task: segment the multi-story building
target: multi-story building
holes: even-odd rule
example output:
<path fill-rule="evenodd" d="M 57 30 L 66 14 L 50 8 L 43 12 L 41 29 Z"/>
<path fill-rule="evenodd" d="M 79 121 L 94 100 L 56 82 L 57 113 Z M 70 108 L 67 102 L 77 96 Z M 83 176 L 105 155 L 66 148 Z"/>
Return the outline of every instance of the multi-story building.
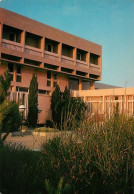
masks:
<path fill-rule="evenodd" d="M 10 98 L 17 101 L 21 100 L 21 102 L 27 107 L 27 103 L 28 90 L 33 73 L 36 74 L 39 86 L 38 99 L 39 97 L 39 106 L 42 110 L 42 113 L 40 115 L 40 122 L 44 122 L 46 119 L 50 118 L 50 102 L 51 94 L 57 84 L 59 85 L 62 91 L 63 91 L 66 85 L 73 90 L 94 89 L 94 82 L 101 79 L 101 69 L 102 47 L 99 45 L 62 31 L 28 18 L 4 9 L 0 7 L 0 61 L 1 59 L 0 68 L 0 74 L 2 74 L 7 68 L 12 76 L 11 91 Z"/>
<path fill-rule="evenodd" d="M 58 84 L 63 92 L 66 86 L 71 89 L 72 96 L 79 97 L 83 99 L 87 103 L 89 115 L 93 113 L 106 114 L 112 114 L 114 107 L 117 103 L 119 104 L 120 112 L 124 112 L 130 115 L 134 115 L 134 88 L 113 88 L 107 85 L 95 86 L 95 81 L 101 80 L 102 62 L 102 46 L 62 31 L 28 18 L 4 9 L 0 7 L 0 74 L 3 74 L 7 68 L 12 76 L 12 80 L 10 92 L 10 99 L 23 104 L 26 106 L 25 115 L 27 115 L 28 107 L 28 95 L 30 82 L 33 74 L 36 74 L 38 82 L 38 100 L 39 104 L 38 106 L 42 111 L 39 116 L 40 123 L 44 123 L 46 119 L 51 119 L 51 114 L 50 105 L 51 95 L 57 84 Z M 99 90 L 101 88 L 106 88 Z"/>

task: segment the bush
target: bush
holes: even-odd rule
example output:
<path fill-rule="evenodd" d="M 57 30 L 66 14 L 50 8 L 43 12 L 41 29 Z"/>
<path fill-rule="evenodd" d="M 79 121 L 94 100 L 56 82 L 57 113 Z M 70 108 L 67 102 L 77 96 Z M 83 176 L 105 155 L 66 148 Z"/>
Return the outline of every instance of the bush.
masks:
<path fill-rule="evenodd" d="M 54 128 L 53 127 L 53 122 L 49 120 L 46 120 L 46 125 L 45 123 L 46 127 Z"/>
<path fill-rule="evenodd" d="M 43 166 L 41 159 L 41 153 L 39 152 L 35 152 L 28 150 L 23 146 L 20 143 L 19 145 L 15 144 L 9 144 L 0 148 L 0 192 L 5 193 L 34 193 L 45 193 L 45 188 L 44 183 L 46 178 L 44 173 L 45 169 Z"/>
<path fill-rule="evenodd" d="M 33 131 L 38 132 L 58 132 L 60 131 L 54 128 L 40 127 L 38 128 L 37 128 Z"/>
<path fill-rule="evenodd" d="M 71 130 L 72 128 L 72 127 L 76 126 L 77 127 L 83 118 L 84 118 L 86 107 L 85 103 L 80 99 L 72 97 L 70 97 L 70 91 L 66 86 L 63 94 L 60 90 L 59 86 L 57 85 L 54 92 L 52 94 L 51 102 L 52 118 L 54 123 L 58 129 L 67 129 Z"/>
<path fill-rule="evenodd" d="M 19 128 L 21 123 L 21 119 L 18 107 L 18 105 L 14 102 L 9 101 L 5 100 L 0 106 L 0 132 L 10 132 L 17 131 Z"/>
<path fill-rule="evenodd" d="M 82 193 L 110 193 L 128 193 L 132 193 L 133 175 L 133 150 L 132 146 L 133 144 L 132 140 L 134 128 L 134 118 L 128 118 L 123 115 L 118 115 L 118 117 L 114 117 L 102 124 L 96 123 L 92 124 L 82 123 L 82 126 L 69 137 L 71 138 L 63 139 L 58 137 L 51 140 L 43 146 L 44 157 L 44 161 L 50 171 L 53 172 L 53 177 L 49 177 L 49 179 L 54 185 L 54 181 L 58 176 L 58 178 L 63 177 L 66 184 L 74 185 L 75 192 Z"/>

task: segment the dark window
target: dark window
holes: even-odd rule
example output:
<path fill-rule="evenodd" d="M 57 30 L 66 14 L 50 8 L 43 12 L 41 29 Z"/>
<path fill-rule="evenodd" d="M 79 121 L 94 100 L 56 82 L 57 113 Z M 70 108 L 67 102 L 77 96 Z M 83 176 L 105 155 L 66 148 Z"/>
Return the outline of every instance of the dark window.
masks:
<path fill-rule="evenodd" d="M 15 39 L 16 35 L 14 33 L 10 33 L 9 36 L 9 40 L 12 41 L 16 41 L 16 37 Z"/>
<path fill-rule="evenodd" d="M 23 92 L 28 92 L 28 88 L 22 87 L 16 87 L 16 91 Z"/>
<path fill-rule="evenodd" d="M 52 45 L 50 44 L 48 44 L 48 51 L 51 52 L 52 52 Z"/>
<path fill-rule="evenodd" d="M 17 74 L 21 74 L 21 66 L 17 66 Z"/>
<path fill-rule="evenodd" d="M 115 100 L 118 100 L 118 96 L 115 96 Z"/>
<path fill-rule="evenodd" d="M 16 78 L 16 82 L 21 82 L 21 75 L 17 75 Z"/>
<path fill-rule="evenodd" d="M 47 79 L 51 79 L 51 71 L 47 71 Z"/>
<path fill-rule="evenodd" d="M 13 74 L 13 64 L 12 63 L 8 63 L 8 68 L 9 72 L 12 72 Z"/>
<path fill-rule="evenodd" d="M 51 81 L 49 80 L 47 80 L 47 86 L 51 86 Z"/>
<path fill-rule="evenodd" d="M 54 72 L 54 80 L 57 80 L 57 73 Z"/>
<path fill-rule="evenodd" d="M 78 90 L 79 88 L 79 80 L 77 79 L 70 78 L 69 81 L 69 89 L 74 90 Z"/>
<path fill-rule="evenodd" d="M 77 59 L 80 60 L 81 60 L 81 54 L 79 53 L 77 53 Z"/>

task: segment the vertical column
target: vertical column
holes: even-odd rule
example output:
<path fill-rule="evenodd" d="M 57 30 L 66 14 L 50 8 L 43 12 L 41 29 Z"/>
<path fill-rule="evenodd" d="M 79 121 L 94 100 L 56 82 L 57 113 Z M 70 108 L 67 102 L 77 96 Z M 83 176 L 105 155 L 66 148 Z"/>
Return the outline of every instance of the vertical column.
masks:
<path fill-rule="evenodd" d="M 62 51 L 62 43 L 60 43 L 58 44 L 58 48 L 59 60 L 59 67 L 58 69 L 60 72 L 61 68 L 61 63 Z"/>
<path fill-rule="evenodd" d="M 73 53 L 74 65 L 76 65 L 77 55 L 76 56 L 77 50 L 75 47 L 73 50 Z"/>
<path fill-rule="evenodd" d="M 22 48 L 22 52 L 26 51 L 25 50 L 25 40 L 26 32 L 24 30 L 21 35 L 21 40 Z M 23 64 L 24 62 L 24 56 L 21 61 Z"/>
<path fill-rule="evenodd" d="M 102 111 L 104 115 L 105 113 L 105 96 L 103 96 L 103 104 Z"/>
<path fill-rule="evenodd" d="M 82 80 L 83 79 L 79 78 L 79 90 L 82 90 Z"/>
<path fill-rule="evenodd" d="M 2 45 L 2 37 L 3 25 L 4 24 L 0 23 L 0 49 Z M 0 50 L 0 59 L 1 57 L 1 48 Z"/>
<path fill-rule="evenodd" d="M 45 38 L 43 36 L 41 39 L 41 47 L 42 53 L 42 57 L 44 57 L 44 53 L 45 45 Z"/>
<path fill-rule="evenodd" d="M 90 56 L 89 53 L 86 53 L 86 63 L 89 64 L 89 62 L 90 58 L 89 60 Z"/>

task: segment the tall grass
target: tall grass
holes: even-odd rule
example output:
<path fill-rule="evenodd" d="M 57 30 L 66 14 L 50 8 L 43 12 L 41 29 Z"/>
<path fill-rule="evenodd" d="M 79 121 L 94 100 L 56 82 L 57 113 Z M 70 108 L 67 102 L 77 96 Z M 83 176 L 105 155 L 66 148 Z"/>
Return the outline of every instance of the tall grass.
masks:
<path fill-rule="evenodd" d="M 74 186 L 74 191 L 80 193 L 132 193 L 133 171 L 133 156 L 132 150 L 133 142 L 132 142 L 134 127 L 134 118 L 129 118 L 123 115 L 115 114 L 110 120 L 106 120 L 103 124 L 97 123 L 92 123 L 88 124 L 82 122 L 78 130 L 73 133 L 70 137 L 66 139 L 58 138 L 53 139 L 43 146 L 42 150 L 44 153 L 45 158 L 44 163 L 48 166 L 55 172 L 54 176 L 64 177 L 64 182 Z M 54 181 L 50 179 L 52 182 Z"/>
<path fill-rule="evenodd" d="M 116 113 L 109 119 L 107 119 L 101 123 L 99 122 L 87 122 L 82 121 L 79 125 L 79 127 L 74 127 L 75 130 L 63 136 L 54 138 L 43 145 L 42 144 L 41 152 L 36 152 L 30 151 L 20 145 L 13 144 L 0 147 L 0 192 L 5 193 L 41 193 L 74 194 L 72 193 L 81 194 L 91 193 L 96 194 L 112 194 L 116 193 L 120 194 L 124 193 L 129 194 L 133 193 L 133 142 L 134 122 L 134 118 L 129 118 L 124 115 L 120 115 Z"/>

